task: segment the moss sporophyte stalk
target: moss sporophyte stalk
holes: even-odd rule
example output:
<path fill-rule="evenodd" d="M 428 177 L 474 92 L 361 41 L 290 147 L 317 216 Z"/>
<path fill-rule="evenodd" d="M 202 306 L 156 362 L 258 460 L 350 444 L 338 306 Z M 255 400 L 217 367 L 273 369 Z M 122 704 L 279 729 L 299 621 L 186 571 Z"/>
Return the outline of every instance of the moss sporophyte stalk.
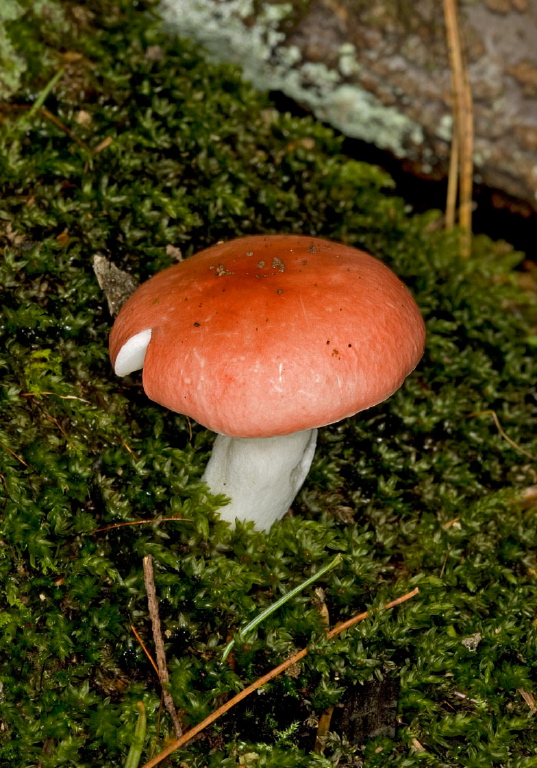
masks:
<path fill-rule="evenodd" d="M 151 554 L 172 699 L 186 731 L 301 648 L 309 651 L 289 673 L 276 677 L 170 758 L 191 768 L 341 766 L 412 768 L 423 763 L 480 768 L 491 765 L 532 766 L 537 756 L 537 733 L 531 702 L 535 700 L 537 528 L 535 524 L 537 317 L 522 254 L 478 236 L 465 263 L 458 258 L 458 236 L 443 233 L 437 211 L 413 217 L 381 169 L 349 160 L 341 154 L 341 139 L 313 120 L 278 113 L 267 97 L 254 92 L 234 67 L 208 64 L 194 45 L 165 35 L 149 6 L 96 0 L 87 6 L 20 3 L 20 12 L 4 25 L 11 47 L 26 65 L 0 123 L 0 285 L 2 310 L 0 324 L 0 765 L 12 768 L 144 764 L 174 736 L 168 713 L 160 713 L 161 685 L 130 626 L 152 653 L 152 638 L 141 560 Z M 147 399 L 138 372 L 118 380 L 109 364 L 107 342 L 113 320 L 92 268 L 94 254 L 101 254 L 140 283 L 173 264 L 179 250 L 186 259 L 221 240 L 282 233 L 334 241 L 374 254 L 408 286 L 427 324 L 427 345 L 420 365 L 388 401 L 321 430 L 310 472 L 289 514 L 263 533 L 242 522 L 233 529 L 219 517 L 225 497 L 211 495 L 201 479 L 214 441 L 208 429 Z M 323 754 L 313 752 L 319 719 L 380 678 L 398 684 L 397 730 L 352 745 L 344 731 L 328 730 Z M 268 616 L 222 661 L 225 648 L 242 628 L 341 554 L 341 563 Z M 349 631 L 327 640 L 322 604 L 332 627 L 367 609 L 368 617 Z M 144 706 L 148 723 L 141 753 L 128 757 L 137 740 L 138 701 Z M 375 609 L 417 587 L 420 593 L 393 612 Z"/>

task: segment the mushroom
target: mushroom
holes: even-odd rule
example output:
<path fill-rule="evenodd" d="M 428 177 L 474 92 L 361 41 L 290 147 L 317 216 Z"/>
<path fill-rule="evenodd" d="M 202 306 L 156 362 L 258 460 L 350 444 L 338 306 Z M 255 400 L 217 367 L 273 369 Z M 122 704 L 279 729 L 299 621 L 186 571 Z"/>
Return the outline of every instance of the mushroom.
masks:
<path fill-rule="evenodd" d="M 258 529 L 267 530 L 286 513 L 307 476 L 314 454 L 318 427 L 333 423 L 382 402 L 398 389 L 422 356 L 425 338 L 424 324 L 417 306 L 406 287 L 383 263 L 358 249 L 313 237 L 289 235 L 256 235 L 217 244 L 161 272 L 139 287 L 123 306 L 110 333 L 110 355 L 116 374 L 123 376 L 143 367 L 143 386 L 148 397 L 170 410 L 187 415 L 218 434 L 203 478 L 213 494 L 226 494 L 232 501 L 219 512 L 225 521 L 252 520 Z"/>

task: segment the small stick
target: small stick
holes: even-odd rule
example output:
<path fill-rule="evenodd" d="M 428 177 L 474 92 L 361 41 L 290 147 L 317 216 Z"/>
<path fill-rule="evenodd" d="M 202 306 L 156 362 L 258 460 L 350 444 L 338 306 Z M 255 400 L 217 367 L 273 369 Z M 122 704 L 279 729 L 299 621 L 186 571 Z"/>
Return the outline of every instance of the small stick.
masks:
<path fill-rule="evenodd" d="M 148 599 L 148 604 L 149 612 L 152 624 L 153 635 L 156 651 L 156 656 L 159 678 L 162 688 L 163 701 L 171 717 L 177 738 L 181 738 L 182 730 L 171 694 L 167 686 L 169 682 L 169 676 L 166 663 L 164 644 L 162 637 L 157 598 L 153 572 L 152 558 L 150 555 L 143 558 L 144 581 Z"/>
<path fill-rule="evenodd" d="M 464 146 L 464 152 L 461 152 L 459 219 L 463 232 L 463 237 L 461 247 L 461 255 L 465 258 L 469 258 L 471 252 L 473 189 L 473 148 L 474 136 L 472 95 L 466 65 L 463 69 L 463 95 L 464 105 L 463 121 L 461 125 L 461 142 Z"/>
<path fill-rule="evenodd" d="M 40 107 L 35 111 L 54 124 L 58 128 L 66 133 L 68 137 L 78 144 L 83 149 L 88 152 L 91 151 L 89 147 L 73 133 L 73 131 L 64 124 L 52 113 L 44 107 Z"/>
<path fill-rule="evenodd" d="M 145 764 L 141 768 L 153 768 L 216 720 L 249 695 L 283 672 L 298 661 L 306 656 L 308 652 L 307 646 L 295 654 L 247 687 L 215 711 L 200 723 L 191 729 L 176 741 L 171 744 L 164 750 Z M 366 618 L 370 613 L 366 611 L 342 623 L 326 635 L 331 638 Z M 402 603 L 418 594 L 419 589 L 415 588 L 414 590 L 383 606 L 384 609 L 389 609 Z"/>

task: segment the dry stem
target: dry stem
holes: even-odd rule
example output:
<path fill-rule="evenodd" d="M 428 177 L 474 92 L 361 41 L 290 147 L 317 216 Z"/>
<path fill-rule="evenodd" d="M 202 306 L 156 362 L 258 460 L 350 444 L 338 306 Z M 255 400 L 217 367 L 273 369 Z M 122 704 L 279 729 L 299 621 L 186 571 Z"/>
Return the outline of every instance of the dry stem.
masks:
<path fill-rule="evenodd" d="M 162 688 L 163 700 L 172 720 L 176 735 L 179 739 L 182 734 L 182 730 L 173 701 L 172 697 L 168 689 L 169 677 L 166 662 L 164 645 L 162 637 L 157 598 L 153 573 L 152 557 L 150 555 L 143 558 L 144 581 L 148 599 L 148 606 L 152 624 L 153 634 L 156 652 L 158 672 Z"/>

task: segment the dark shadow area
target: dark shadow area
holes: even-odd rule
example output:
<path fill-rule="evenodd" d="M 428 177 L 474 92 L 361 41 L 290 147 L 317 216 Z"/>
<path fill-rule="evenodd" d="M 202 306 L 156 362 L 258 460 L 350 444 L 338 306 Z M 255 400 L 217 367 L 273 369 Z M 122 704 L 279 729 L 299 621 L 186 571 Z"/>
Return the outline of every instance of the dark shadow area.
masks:
<path fill-rule="evenodd" d="M 400 682 L 398 678 L 387 677 L 381 680 L 372 680 L 350 686 L 343 695 L 339 705 L 334 708 L 330 729 L 346 737 L 351 744 L 359 747 L 365 745 L 368 740 L 381 736 L 392 739 L 396 736 L 397 714 L 397 705 L 400 688 Z"/>

